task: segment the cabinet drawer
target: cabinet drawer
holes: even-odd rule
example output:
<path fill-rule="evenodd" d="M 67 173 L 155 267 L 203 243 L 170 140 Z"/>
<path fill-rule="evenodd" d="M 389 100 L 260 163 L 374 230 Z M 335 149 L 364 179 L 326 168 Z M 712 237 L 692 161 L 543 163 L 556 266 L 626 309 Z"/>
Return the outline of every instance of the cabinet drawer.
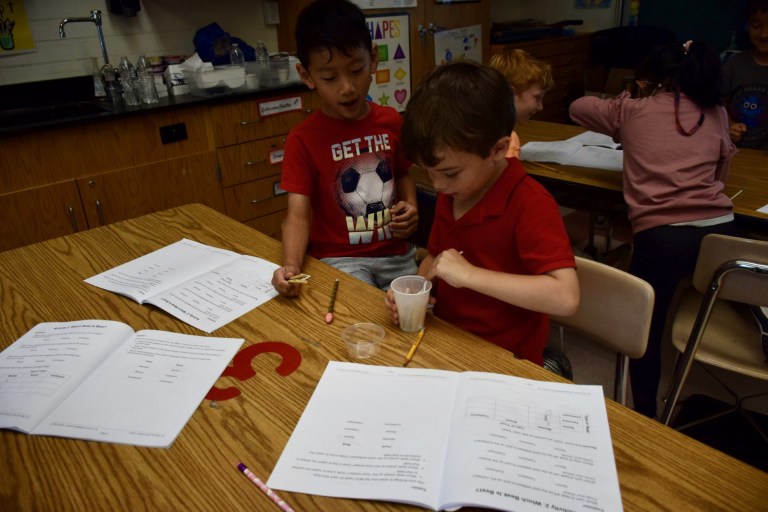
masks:
<path fill-rule="evenodd" d="M 281 96 L 263 98 L 216 106 L 211 109 L 211 119 L 214 131 L 215 147 L 222 147 L 260 139 L 286 133 L 294 126 L 303 120 L 313 110 L 313 102 L 310 91 Z"/>
<path fill-rule="evenodd" d="M 250 181 L 280 174 L 281 170 L 282 153 L 285 142 L 285 135 L 217 149 L 217 153 L 223 186 L 227 187 Z"/>
<path fill-rule="evenodd" d="M 245 222 L 245 224 L 269 236 L 278 240 L 281 240 L 282 230 L 282 226 L 286 215 L 286 211 L 280 211 Z"/>
<path fill-rule="evenodd" d="M 278 192 L 279 177 L 272 177 L 253 181 L 224 189 L 225 204 L 227 215 L 241 222 L 257 218 L 281 210 L 287 209 L 287 194 Z"/>

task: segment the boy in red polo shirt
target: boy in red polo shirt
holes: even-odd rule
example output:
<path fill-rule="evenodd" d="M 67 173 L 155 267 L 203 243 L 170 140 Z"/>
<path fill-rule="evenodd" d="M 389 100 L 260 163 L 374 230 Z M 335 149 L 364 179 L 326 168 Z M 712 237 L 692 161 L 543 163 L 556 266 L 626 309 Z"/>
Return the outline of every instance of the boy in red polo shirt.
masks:
<path fill-rule="evenodd" d="M 505 157 L 515 119 L 514 100 L 504 76 L 493 68 L 466 61 L 439 66 L 425 78 L 410 100 L 406 110 L 402 135 L 406 156 L 425 169 L 438 192 L 434 222 L 428 244 L 429 255 L 420 265 L 418 273 L 433 281 L 434 314 L 452 323 L 540 365 L 549 334 L 549 314 L 570 315 L 577 310 L 579 299 L 579 289 L 572 249 L 555 201 L 541 185 L 526 174 L 519 160 Z M 391 290 L 385 299 L 392 319 L 397 322 L 397 310 Z"/>

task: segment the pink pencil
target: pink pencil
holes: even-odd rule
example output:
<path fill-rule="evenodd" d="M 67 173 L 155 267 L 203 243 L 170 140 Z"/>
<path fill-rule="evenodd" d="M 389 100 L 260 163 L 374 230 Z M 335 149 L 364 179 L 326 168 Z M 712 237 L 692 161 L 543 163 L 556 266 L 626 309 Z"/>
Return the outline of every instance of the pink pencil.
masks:
<path fill-rule="evenodd" d="M 327 314 L 326 313 L 325 320 L 328 325 L 333 321 L 334 318 L 333 313 L 339 285 L 339 281 L 338 277 L 335 281 L 331 296 L 330 302 Z"/>
<path fill-rule="evenodd" d="M 241 462 L 236 467 L 250 480 L 265 494 L 282 510 L 285 512 L 294 512 L 294 510 L 265 484 Z"/>

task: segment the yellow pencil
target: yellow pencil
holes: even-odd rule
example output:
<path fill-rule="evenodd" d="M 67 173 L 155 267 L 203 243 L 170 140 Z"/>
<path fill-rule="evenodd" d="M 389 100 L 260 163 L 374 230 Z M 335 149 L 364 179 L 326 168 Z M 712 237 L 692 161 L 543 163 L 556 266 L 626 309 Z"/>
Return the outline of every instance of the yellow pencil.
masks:
<path fill-rule="evenodd" d="M 419 344 L 424 335 L 425 331 L 425 327 L 422 327 L 417 336 L 407 355 L 403 364 L 404 367 L 409 363 L 414 355 Z"/>
<path fill-rule="evenodd" d="M 743 189 L 741 189 L 738 191 L 732 196 L 730 198 L 732 201 L 738 197 L 743 191 Z"/>

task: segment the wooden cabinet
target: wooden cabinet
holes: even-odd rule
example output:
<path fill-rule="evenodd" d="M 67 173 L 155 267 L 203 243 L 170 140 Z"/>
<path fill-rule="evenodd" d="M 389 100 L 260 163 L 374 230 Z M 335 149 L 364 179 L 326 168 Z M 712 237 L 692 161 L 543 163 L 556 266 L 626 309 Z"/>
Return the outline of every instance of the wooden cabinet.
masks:
<path fill-rule="evenodd" d="M 0 224 L 0 251 L 6 250 L 76 232 L 87 227 L 76 182 L 72 180 L 0 195 L 0 210 L 3 220 Z"/>
<path fill-rule="evenodd" d="M 165 110 L 68 125 L 0 138 L 0 208 L 4 225 L 0 230 L 0 251 L 191 202 L 200 202 L 224 212 L 223 192 L 218 177 L 216 156 L 211 139 L 207 107 L 191 107 L 175 110 Z"/>
<path fill-rule="evenodd" d="M 584 94 L 584 75 L 589 59 L 590 42 L 591 34 L 581 34 L 577 35 L 557 37 L 538 40 L 525 41 L 504 45 L 491 45 L 491 55 L 500 53 L 506 48 L 518 48 L 526 51 L 535 57 L 548 62 L 552 68 L 555 87 L 544 96 L 544 109 L 532 118 L 539 120 L 566 123 L 570 123 L 568 108 L 571 102 Z"/>
<path fill-rule="evenodd" d="M 425 74 L 435 67 L 435 50 L 434 35 L 436 31 L 477 25 L 481 26 L 482 61 L 486 63 L 490 55 L 489 50 L 491 15 L 491 0 L 481 0 L 474 2 L 451 2 L 447 0 L 441 4 L 434 0 L 419 0 L 414 8 L 400 8 L 364 10 L 366 15 L 377 16 L 388 14 L 408 14 L 409 20 L 411 75 L 411 84 L 414 89 Z M 295 33 L 297 13 L 313 0 L 284 0 L 279 3 L 281 21 L 277 28 L 278 44 L 281 51 L 296 52 Z"/>
<path fill-rule="evenodd" d="M 78 179 L 77 182 L 89 228 L 99 226 L 122 220 L 189 203 L 202 203 L 220 211 L 224 212 L 224 202 L 216 172 L 216 152 L 209 151 L 189 156 L 96 175 Z"/>
<path fill-rule="evenodd" d="M 315 93 L 302 88 L 293 92 L 277 91 L 271 95 L 234 99 L 222 104 L 207 104 L 152 111 L 0 137 L 0 250 L 5 250 L 188 203 L 202 203 L 279 239 L 288 197 L 279 188 L 283 149 L 287 132 L 318 106 Z"/>
<path fill-rule="evenodd" d="M 223 189 L 226 214 L 280 240 L 282 222 L 287 206 L 287 194 L 279 188 L 283 150 L 288 131 L 303 120 L 317 105 L 316 94 L 306 91 L 248 101 L 241 101 L 212 107 L 210 113 Z"/>

